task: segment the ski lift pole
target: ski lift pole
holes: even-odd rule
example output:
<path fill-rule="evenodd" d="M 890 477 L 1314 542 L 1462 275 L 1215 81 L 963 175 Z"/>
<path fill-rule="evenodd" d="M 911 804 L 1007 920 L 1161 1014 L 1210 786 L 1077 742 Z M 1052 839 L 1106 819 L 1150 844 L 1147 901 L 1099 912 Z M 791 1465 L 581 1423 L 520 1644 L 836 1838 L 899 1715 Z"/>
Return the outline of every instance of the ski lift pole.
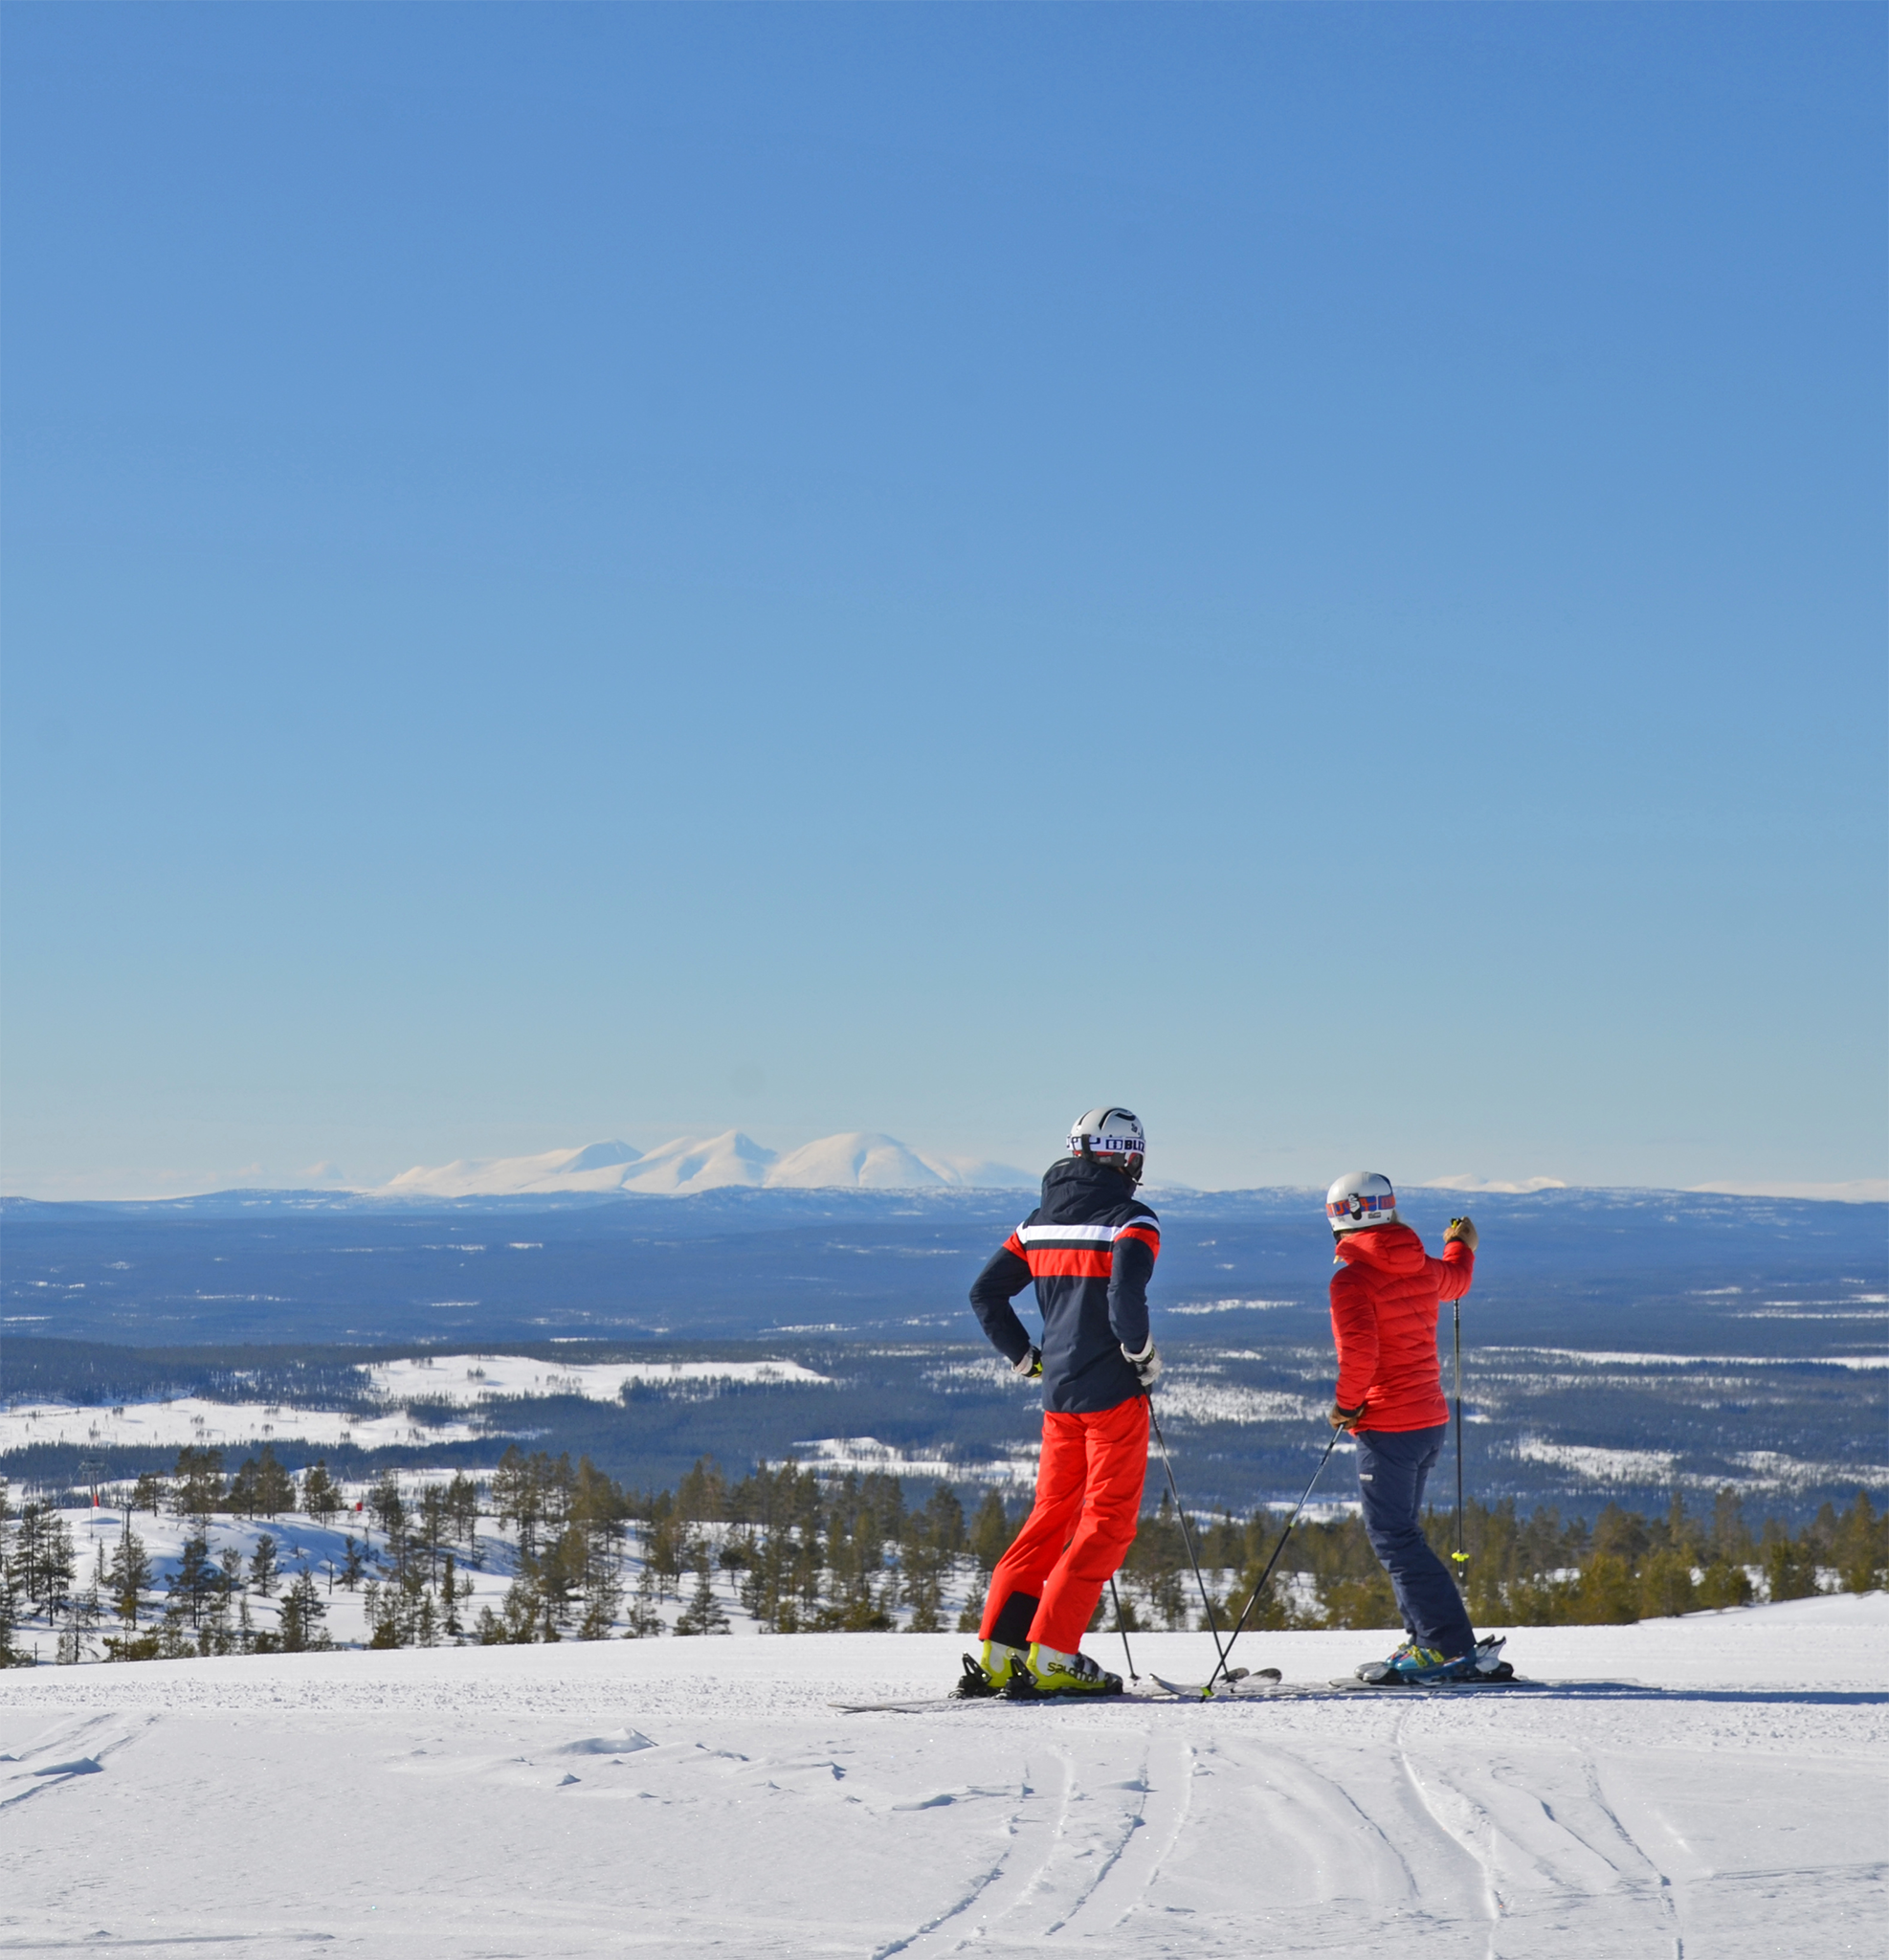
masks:
<path fill-rule="evenodd" d="M 1218 1632 L 1216 1615 L 1193 1548 L 1185 1507 L 1181 1500 L 1167 1450 L 1153 1405 L 1151 1392 L 1145 1385 L 1141 1391 L 1147 1409 L 1151 1427 L 1159 1448 L 1184 1545 L 1203 1602 L 1209 1630 L 1214 1643 L 1219 1667 L 1224 1667 L 1225 1658 Z"/>
<path fill-rule="evenodd" d="M 1116 1585 L 1115 1577 L 1112 1573 L 1108 1579 L 1108 1589 L 1115 1611 L 1117 1626 L 1123 1647 L 1126 1663 L 1131 1681 L 1138 1682 L 1140 1678 L 1133 1665 L 1132 1658 L 1124 1614 Z"/>
<path fill-rule="evenodd" d="M 1202 1691 L 1202 1700 L 1210 1698 L 1216 1682 L 1225 1671 L 1227 1659 L 1253 1609 L 1266 1586 L 1300 1513 L 1333 1451 L 1342 1432 L 1335 1428 L 1307 1485 L 1289 1516 L 1271 1555 L 1244 1606 L 1221 1655 L 1219 1667 Z"/>

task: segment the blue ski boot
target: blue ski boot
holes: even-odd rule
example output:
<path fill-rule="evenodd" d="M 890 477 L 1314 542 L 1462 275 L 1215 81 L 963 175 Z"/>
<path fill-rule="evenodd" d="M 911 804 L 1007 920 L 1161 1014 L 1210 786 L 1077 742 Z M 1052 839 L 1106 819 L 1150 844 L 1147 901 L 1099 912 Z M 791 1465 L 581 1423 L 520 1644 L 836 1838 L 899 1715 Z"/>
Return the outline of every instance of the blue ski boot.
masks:
<path fill-rule="evenodd" d="M 1468 1654 L 1453 1658 L 1411 1637 L 1386 1660 L 1365 1664 L 1357 1670 L 1357 1679 L 1377 1685 L 1425 1685 L 1453 1682 L 1497 1682 L 1513 1679 L 1513 1669 L 1500 1658 L 1503 1639 L 1492 1637 L 1479 1641 Z"/>

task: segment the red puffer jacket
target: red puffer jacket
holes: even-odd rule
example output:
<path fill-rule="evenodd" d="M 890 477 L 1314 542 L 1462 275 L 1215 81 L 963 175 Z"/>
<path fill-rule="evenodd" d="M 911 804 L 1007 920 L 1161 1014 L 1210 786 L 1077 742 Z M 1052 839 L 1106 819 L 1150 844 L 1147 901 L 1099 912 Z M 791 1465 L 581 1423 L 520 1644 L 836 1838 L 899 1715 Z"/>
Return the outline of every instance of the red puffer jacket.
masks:
<path fill-rule="evenodd" d="M 1413 1430 L 1447 1422 L 1450 1411 L 1441 1386 L 1436 1329 L 1440 1302 L 1461 1298 L 1471 1286 L 1475 1257 L 1460 1239 L 1448 1242 L 1441 1259 L 1429 1258 L 1416 1232 L 1399 1223 L 1352 1232 L 1336 1241 L 1338 1270 L 1330 1283 L 1330 1303 L 1340 1371 L 1334 1399 L 1341 1408 L 1367 1410 L 1357 1429 L 1393 1432 Z"/>

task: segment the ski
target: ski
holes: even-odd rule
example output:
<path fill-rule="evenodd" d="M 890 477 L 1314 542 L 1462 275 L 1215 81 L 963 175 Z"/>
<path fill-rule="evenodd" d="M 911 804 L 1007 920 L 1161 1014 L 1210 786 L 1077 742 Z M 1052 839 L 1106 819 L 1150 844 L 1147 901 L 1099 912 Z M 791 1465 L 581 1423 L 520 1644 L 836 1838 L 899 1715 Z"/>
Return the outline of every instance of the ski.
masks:
<path fill-rule="evenodd" d="M 894 1712 L 900 1713 L 965 1707 L 1063 1705 L 1088 1704 L 1116 1705 L 1125 1702 L 1147 1703 L 1164 1699 L 1130 1689 L 1112 1696 L 1095 1692 L 1048 1693 L 1015 1696 L 999 1693 L 981 1696 L 962 1696 L 954 1692 L 922 1699 L 867 1703 L 831 1702 L 826 1705 L 844 1713 Z"/>
<path fill-rule="evenodd" d="M 1654 1682 L 1629 1680 L 1534 1680 L 1525 1674 L 1477 1682 L 1364 1682 L 1351 1675 L 1322 1682 L 1286 1682 L 1274 1667 L 1239 1677 L 1231 1687 L 1223 1682 L 1174 1682 L 1151 1673 L 1154 1693 L 1133 1687 L 1116 1696 L 927 1696 L 909 1702 L 830 1702 L 826 1705 L 846 1715 L 924 1715 L 938 1709 L 971 1709 L 1008 1703 L 1012 1707 L 1068 1706 L 1087 1701 L 1107 1708 L 1134 1703 L 1137 1707 L 1182 1707 L 1190 1702 L 1344 1702 L 1363 1695 L 1409 1701 L 1471 1696 L 1592 1696 L 1597 1700 L 1651 1701 L 1667 1692 Z"/>
<path fill-rule="evenodd" d="M 1206 1683 L 1175 1683 L 1154 1674 L 1147 1677 L 1161 1692 L 1153 1693 L 1132 1686 L 1118 1695 L 1077 1693 L 1012 1696 L 1000 1693 L 966 1696 L 955 1691 L 932 1697 L 877 1702 L 830 1702 L 828 1705 L 842 1713 L 905 1713 L 1004 1703 L 1018 1705 L 1141 1703 L 1149 1704 L 1189 1700 L 1255 1698 L 1279 1685 L 1282 1676 L 1277 1667 L 1256 1670 L 1233 1669 L 1232 1683 L 1217 1681 L 1211 1695 Z"/>
<path fill-rule="evenodd" d="M 1633 1680 L 1542 1680 L 1512 1674 L 1504 1678 L 1477 1678 L 1425 1682 L 1374 1682 L 1351 1678 L 1333 1679 L 1330 1690 L 1341 1693 L 1376 1693 L 1392 1697 L 1418 1695 L 1455 1695 L 1511 1692 L 1567 1695 L 1589 1694 L 1658 1695 L 1666 1690 Z"/>
<path fill-rule="evenodd" d="M 1183 1706 L 1189 1704 L 1332 1701 L 1361 1697 L 1432 1699 L 1492 1694 L 1638 1699 L 1657 1698 L 1667 1691 L 1656 1684 L 1623 1679 L 1540 1680 L 1520 1676 L 1501 1681 L 1388 1684 L 1345 1678 L 1320 1682 L 1296 1682 L 1250 1677 L 1230 1690 L 1220 1682 L 1211 1696 L 1202 1694 L 1205 1684 L 1174 1683 L 1151 1675 L 1159 1692 L 1131 1689 L 1119 1696 L 1085 1695 L 963 1698 L 950 1694 L 899 1701 L 829 1703 L 829 1706 L 845 1713 L 917 1713 L 1005 1704 L 1011 1706 L 1093 1704 L 1103 1706 Z"/>
<path fill-rule="evenodd" d="M 965 1698 L 950 1693 L 925 1698 L 863 1703 L 850 1702 L 830 1702 L 827 1706 L 844 1713 L 914 1713 L 981 1705 L 1003 1697 Z"/>
<path fill-rule="evenodd" d="M 1308 1682 L 1285 1682 L 1278 1679 L 1240 1682 L 1232 1690 L 1217 1682 L 1211 1695 L 1203 1693 L 1203 1687 L 1159 1682 L 1167 1692 L 1160 1700 L 1231 1702 L 1330 1701 L 1362 1696 L 1414 1699 L 1501 1693 L 1526 1695 L 1650 1698 L 1666 1692 L 1658 1686 L 1629 1680 L 1541 1680 L 1513 1675 L 1509 1678 L 1419 1683 L 1375 1682 L 1351 1677 Z"/>
<path fill-rule="evenodd" d="M 1256 1670 L 1237 1668 L 1206 1683 L 1173 1682 L 1156 1674 L 1149 1677 L 1169 1697 L 1197 1701 L 1250 1698 L 1280 1684 L 1282 1678 L 1280 1670 L 1271 1667 Z"/>

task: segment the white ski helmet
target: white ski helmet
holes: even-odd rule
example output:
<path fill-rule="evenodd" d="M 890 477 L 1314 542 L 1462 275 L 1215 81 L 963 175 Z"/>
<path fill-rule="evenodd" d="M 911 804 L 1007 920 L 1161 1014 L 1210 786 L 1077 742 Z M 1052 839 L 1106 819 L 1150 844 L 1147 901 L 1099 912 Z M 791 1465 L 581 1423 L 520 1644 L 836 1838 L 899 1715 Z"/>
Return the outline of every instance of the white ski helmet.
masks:
<path fill-rule="evenodd" d="M 1100 1106 L 1085 1112 L 1071 1128 L 1067 1142 L 1071 1155 L 1081 1157 L 1097 1155 L 1122 1158 L 1123 1171 L 1138 1182 L 1145 1154 L 1145 1140 L 1142 1123 L 1133 1113 L 1119 1106 Z"/>
<path fill-rule="evenodd" d="M 1379 1173 L 1359 1171 L 1343 1175 L 1330 1186 L 1326 1195 L 1326 1215 L 1335 1235 L 1383 1224 L 1401 1222 L 1396 1209 L 1396 1197 L 1389 1180 Z"/>

